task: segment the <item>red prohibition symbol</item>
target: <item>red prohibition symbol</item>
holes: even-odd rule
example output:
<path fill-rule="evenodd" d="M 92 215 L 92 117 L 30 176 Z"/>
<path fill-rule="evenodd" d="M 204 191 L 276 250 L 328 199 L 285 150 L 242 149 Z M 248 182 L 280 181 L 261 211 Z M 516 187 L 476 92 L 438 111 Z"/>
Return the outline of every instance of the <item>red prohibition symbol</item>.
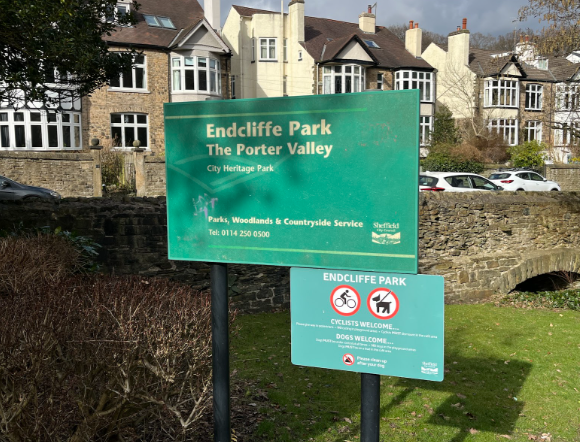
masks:
<path fill-rule="evenodd" d="M 391 319 L 398 313 L 400 304 L 398 298 L 394 292 L 387 288 L 377 288 L 368 295 L 367 302 L 367 306 L 371 314 L 377 318 L 383 320 Z"/>
<path fill-rule="evenodd" d="M 343 356 L 343 361 L 345 365 L 350 366 L 354 365 L 355 361 L 355 357 L 351 354 L 348 354 L 348 353 Z"/>
<path fill-rule="evenodd" d="M 330 301 L 331 305 L 335 312 L 343 316 L 351 316 L 358 312 L 361 304 L 361 299 L 359 293 L 352 287 L 348 285 L 339 285 L 331 292 Z"/>

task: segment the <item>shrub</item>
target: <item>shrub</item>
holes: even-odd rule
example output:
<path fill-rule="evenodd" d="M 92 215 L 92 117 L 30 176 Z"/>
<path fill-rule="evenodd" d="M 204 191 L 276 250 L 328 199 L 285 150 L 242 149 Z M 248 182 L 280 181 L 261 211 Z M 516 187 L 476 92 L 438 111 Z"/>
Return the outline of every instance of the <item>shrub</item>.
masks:
<path fill-rule="evenodd" d="M 483 164 L 478 161 L 461 159 L 449 152 L 436 151 L 428 153 L 430 154 L 422 161 L 421 165 L 424 171 L 437 172 L 462 172 L 479 173 L 483 172 L 484 168 Z"/>
<path fill-rule="evenodd" d="M 45 228 L 37 231 L 19 229 L 15 232 L 5 233 L 4 237 L 0 237 L 0 295 L 19 293 L 28 290 L 37 290 L 54 283 L 73 274 L 97 270 L 98 267 L 94 260 L 98 254 L 96 249 L 100 246 L 87 237 L 76 235 L 58 228 L 54 231 Z"/>
<path fill-rule="evenodd" d="M 508 150 L 512 166 L 517 167 L 535 169 L 540 169 L 544 164 L 546 155 L 543 153 L 548 147 L 543 143 L 539 143 L 535 140 L 533 141 L 525 142 L 522 144 L 511 147 Z"/>
<path fill-rule="evenodd" d="M 201 440 L 211 400 L 211 318 L 209 297 L 188 287 L 163 280 L 147 280 L 137 277 L 110 277 L 92 275 L 71 277 L 43 286 L 41 290 L 29 290 L 0 298 L 0 410 L 0 440 L 71 441 L 143 440 L 144 435 L 148 441 Z"/>

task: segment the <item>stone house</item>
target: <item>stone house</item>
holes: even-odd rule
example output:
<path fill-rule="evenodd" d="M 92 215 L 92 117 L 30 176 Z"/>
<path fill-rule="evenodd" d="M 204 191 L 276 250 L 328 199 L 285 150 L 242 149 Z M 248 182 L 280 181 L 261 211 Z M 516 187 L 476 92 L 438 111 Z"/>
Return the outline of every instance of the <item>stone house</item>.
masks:
<path fill-rule="evenodd" d="M 223 28 L 222 37 L 232 50 L 232 95 L 236 98 L 248 98 L 358 92 L 371 89 L 389 90 L 404 89 L 421 89 L 421 110 L 420 114 L 421 144 L 426 146 L 433 121 L 435 90 L 435 69 L 420 57 L 421 29 L 414 26 L 407 32 L 405 44 L 385 27 L 376 26 L 376 19 L 371 7 L 360 15 L 358 23 L 343 22 L 330 19 L 305 16 L 305 0 L 291 0 L 286 13 L 236 6 L 231 8 Z"/>
<path fill-rule="evenodd" d="M 473 127 L 490 130 L 503 136 L 506 144 L 512 146 L 527 141 L 537 140 L 546 143 L 550 148 L 549 154 L 554 161 L 565 162 L 569 152 L 570 133 L 556 130 L 554 122 L 564 119 L 570 119 L 571 115 L 565 115 L 562 88 L 573 80 L 578 67 L 564 58 L 548 58 L 539 56 L 531 42 L 522 38 L 512 51 L 502 53 L 470 47 L 470 33 L 467 27 L 467 19 L 463 19 L 463 26 L 448 35 L 448 45 L 431 43 L 423 52 L 421 57 L 437 69 L 438 83 L 436 95 L 436 105 L 444 104 L 450 109 L 456 119 L 470 123 Z"/>
<path fill-rule="evenodd" d="M 135 13 L 137 22 L 134 26 L 120 27 L 111 35 L 104 37 L 113 52 L 134 49 L 138 52 L 133 69 L 122 73 L 108 85 L 81 99 L 62 102 L 59 109 L 29 106 L 16 109 L 9 107 L 0 107 L 0 151 L 75 151 L 88 150 L 91 138 L 98 138 L 102 144 L 122 150 L 131 150 L 136 139 L 148 152 L 164 153 L 164 133 L 163 104 L 167 102 L 221 99 L 230 97 L 229 78 L 231 51 L 218 34 L 219 24 L 219 0 L 217 10 L 212 0 L 208 0 L 209 21 L 197 0 L 175 0 L 168 2 L 153 0 L 139 0 L 140 8 Z M 131 0 L 119 0 L 115 9 L 106 20 L 114 20 L 116 15 L 130 13 L 132 6 Z"/>
<path fill-rule="evenodd" d="M 91 138 L 99 138 L 103 144 L 120 149 L 131 149 L 135 140 L 139 140 L 141 147 L 158 154 L 164 152 L 164 131 L 163 104 L 167 102 L 197 101 L 229 98 L 229 76 L 231 51 L 216 31 L 219 27 L 219 15 L 211 8 L 209 16 L 217 21 L 213 24 L 204 16 L 204 12 L 197 0 L 176 0 L 169 2 L 154 0 L 139 0 L 140 6 L 136 12 L 137 24 L 131 27 L 118 28 L 117 32 L 105 38 L 112 51 L 125 51 L 132 48 L 140 52 L 131 71 L 123 73 L 109 85 L 82 99 L 83 142 L 86 147 Z M 117 7 L 125 11 L 132 6 L 130 1 L 120 0 Z"/>

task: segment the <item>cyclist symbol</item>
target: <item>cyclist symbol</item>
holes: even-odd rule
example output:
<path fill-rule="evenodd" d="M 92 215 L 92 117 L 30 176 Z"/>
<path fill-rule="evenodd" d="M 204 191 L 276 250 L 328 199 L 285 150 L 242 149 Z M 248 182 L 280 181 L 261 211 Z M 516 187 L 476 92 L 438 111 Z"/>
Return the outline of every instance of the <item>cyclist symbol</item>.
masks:
<path fill-rule="evenodd" d="M 353 309 L 356 307 L 357 303 L 354 299 L 346 299 L 351 297 L 352 296 L 348 294 L 350 290 L 346 289 L 337 299 L 336 297 L 334 303 L 338 308 L 342 307 L 346 304 L 347 308 Z"/>
<path fill-rule="evenodd" d="M 341 285 L 334 288 L 331 293 L 330 300 L 331 305 L 334 311 L 340 315 L 345 316 L 350 316 L 355 314 L 359 310 L 361 303 L 361 299 L 359 293 L 352 287 L 348 285 Z"/>

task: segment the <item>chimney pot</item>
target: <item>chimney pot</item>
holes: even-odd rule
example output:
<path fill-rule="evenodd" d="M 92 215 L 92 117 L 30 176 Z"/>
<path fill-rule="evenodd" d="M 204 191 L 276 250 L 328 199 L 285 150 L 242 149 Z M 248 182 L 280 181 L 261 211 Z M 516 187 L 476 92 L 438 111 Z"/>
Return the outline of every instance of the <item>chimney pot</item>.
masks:
<path fill-rule="evenodd" d="M 460 31 L 461 27 L 460 29 L 460 26 L 457 26 L 457 31 Z"/>
<path fill-rule="evenodd" d="M 526 43 L 530 42 L 529 41 L 529 35 L 526 35 L 525 38 Z"/>
<path fill-rule="evenodd" d="M 412 24 L 414 23 L 412 19 L 410 22 L 409 20 L 409 29 L 413 29 L 414 25 Z"/>
<path fill-rule="evenodd" d="M 416 30 L 419 26 L 419 23 L 415 23 L 414 27 L 415 27 Z"/>
<path fill-rule="evenodd" d="M 462 25 L 462 29 L 465 30 L 467 29 L 467 18 L 463 18 Z"/>
<path fill-rule="evenodd" d="M 372 5 L 368 5 L 368 13 L 372 13 Z"/>

